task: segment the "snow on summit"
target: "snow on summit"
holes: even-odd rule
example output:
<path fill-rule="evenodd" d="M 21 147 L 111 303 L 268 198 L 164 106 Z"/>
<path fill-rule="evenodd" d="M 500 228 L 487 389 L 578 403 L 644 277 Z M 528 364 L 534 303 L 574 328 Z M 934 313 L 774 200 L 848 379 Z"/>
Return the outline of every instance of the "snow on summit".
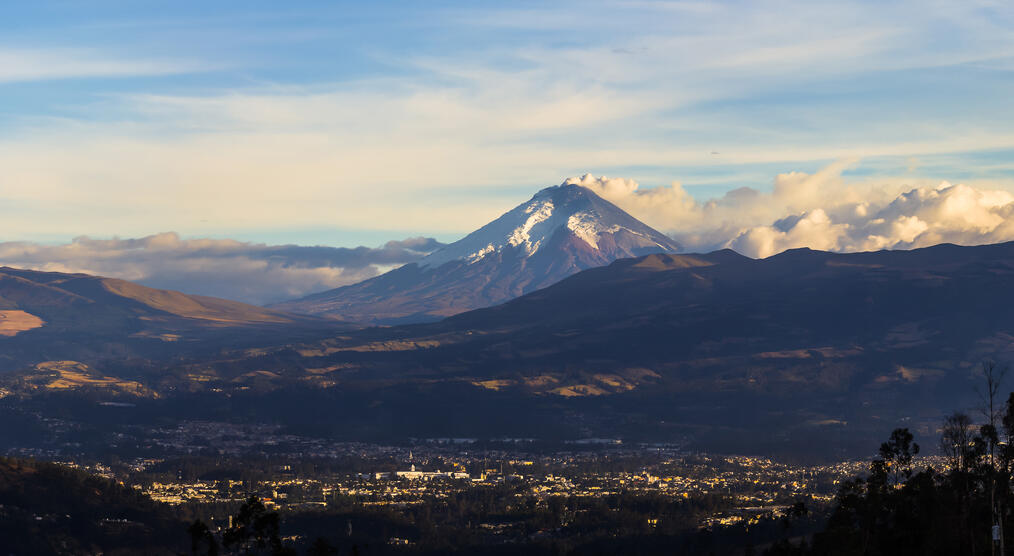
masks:
<path fill-rule="evenodd" d="M 644 224 L 582 185 L 567 182 L 541 190 L 530 199 L 474 232 L 415 263 L 410 263 L 365 281 L 279 305 L 284 310 L 333 317 L 361 323 L 396 324 L 431 321 L 470 310 L 495 305 L 556 283 L 583 270 L 609 264 L 617 259 L 680 251 L 679 245 L 668 237 Z"/>
<path fill-rule="evenodd" d="M 611 237 L 610 250 L 617 253 L 602 253 L 608 259 L 638 255 L 645 251 L 668 252 L 676 251 L 680 248 L 673 240 L 642 223 L 588 189 L 579 185 L 565 182 L 561 185 L 546 188 L 538 192 L 527 202 L 520 205 L 462 239 L 431 254 L 420 261 L 420 267 L 435 267 L 453 261 L 477 262 L 492 254 L 512 252 L 523 258 L 530 257 L 549 244 L 556 234 L 568 234 L 580 240 L 593 250 L 599 250 L 603 236 Z"/>

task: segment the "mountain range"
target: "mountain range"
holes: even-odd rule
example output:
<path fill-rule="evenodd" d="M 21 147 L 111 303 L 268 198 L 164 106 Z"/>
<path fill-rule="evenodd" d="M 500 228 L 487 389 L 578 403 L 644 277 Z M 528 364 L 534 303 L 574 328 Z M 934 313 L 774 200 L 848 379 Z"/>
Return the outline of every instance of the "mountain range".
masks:
<path fill-rule="evenodd" d="M 919 433 L 931 435 L 945 413 L 974 405 L 980 362 L 1014 357 L 1014 292 L 1014 243 L 969 247 L 946 245 L 914 250 L 843 254 L 799 249 L 756 260 L 726 250 L 703 254 L 677 254 L 678 246 L 586 190 L 569 186 L 543 190 L 530 201 L 421 263 L 315 298 L 322 316 L 333 310 L 352 321 L 418 320 L 456 313 L 440 321 L 366 328 L 336 320 L 141 287 L 124 281 L 74 274 L 0 269 L 0 370 L 0 411 L 64 412 L 64 418 L 87 419 L 93 403 L 130 399 L 132 420 L 172 418 L 271 421 L 305 432 L 361 439 L 439 436 L 522 436 L 565 439 L 593 436 L 673 442 L 728 451 L 802 450 L 846 453 L 902 423 Z"/>
<path fill-rule="evenodd" d="M 355 399 L 341 398 L 350 413 L 338 412 L 350 422 L 392 423 L 413 414 L 412 434 L 580 434 L 652 439 L 686 439 L 718 449 L 770 449 L 791 446 L 810 451 L 818 439 L 827 451 L 860 445 L 902 423 L 923 434 L 932 434 L 946 412 L 974 407 L 980 366 L 984 360 L 1009 361 L 1014 354 L 1014 295 L 1008 287 L 1014 277 L 1014 243 L 972 247 L 942 245 L 918 250 L 844 254 L 798 249 L 757 261 L 727 250 L 697 255 L 654 254 L 583 271 L 554 285 L 494 307 L 463 313 L 436 323 L 370 329 L 288 349 L 260 353 L 239 367 L 302 370 L 335 392 L 354 392 Z"/>
<path fill-rule="evenodd" d="M 585 269 L 601 266 L 618 259 L 660 252 L 667 253 L 679 252 L 680 246 L 667 236 L 649 227 L 588 189 L 577 185 L 565 184 L 543 189 L 529 200 L 460 240 L 450 244 L 422 259 L 366 281 L 275 305 L 275 309 L 369 323 L 398 323 L 431 321 L 473 309 L 491 306 L 550 285 Z"/>

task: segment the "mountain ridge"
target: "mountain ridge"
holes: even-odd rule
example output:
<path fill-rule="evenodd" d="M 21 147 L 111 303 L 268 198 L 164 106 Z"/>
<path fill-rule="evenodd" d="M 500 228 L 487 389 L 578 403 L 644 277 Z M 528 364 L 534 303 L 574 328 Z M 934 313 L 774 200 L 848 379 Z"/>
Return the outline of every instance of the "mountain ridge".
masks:
<path fill-rule="evenodd" d="M 118 361 L 133 357 L 157 359 L 176 357 L 201 344 L 210 350 L 245 343 L 263 344 L 273 336 L 280 340 L 332 333 L 341 324 L 303 315 L 294 315 L 233 301 L 145 287 L 128 281 L 78 273 L 74 274 L 0 267 L 0 371 L 18 370 L 49 360 L 73 360 L 91 364 L 100 361 Z"/>
<path fill-rule="evenodd" d="M 658 253 L 591 268 L 502 304 L 458 314 L 438 322 L 354 330 L 323 327 L 340 324 L 323 319 L 311 322 L 312 333 L 301 336 L 278 324 L 256 339 L 241 327 L 242 343 L 229 343 L 235 335 L 210 336 L 202 343 L 146 342 L 168 348 L 144 360 L 122 360 L 123 329 L 104 344 L 93 343 L 94 335 L 45 335 L 46 327 L 1 340 L 0 364 L 12 355 L 11 346 L 35 336 L 45 341 L 26 363 L 36 366 L 0 386 L 48 409 L 47 401 L 92 394 L 95 400 L 121 399 L 160 415 L 266 419 L 363 438 L 499 435 L 511 437 L 550 435 L 563 439 L 584 436 L 680 442 L 720 450 L 780 449 L 793 445 L 807 451 L 814 440 L 827 438 L 861 447 L 902 421 L 916 430 L 931 431 L 955 404 L 975 405 L 976 367 L 983 360 L 1014 361 L 1014 291 L 1014 242 L 1010 243 L 971 247 L 942 245 L 914 250 L 840 254 L 798 248 L 764 259 L 752 259 L 727 250 L 703 254 Z M 88 360 L 66 353 L 64 347 L 73 344 L 112 346 Z"/>
<path fill-rule="evenodd" d="M 297 356 L 257 359 L 256 367 L 309 365 L 333 371 L 335 391 L 351 391 L 374 404 L 396 394 L 400 404 L 413 392 L 416 407 L 443 407 L 475 399 L 468 411 L 445 410 L 440 434 L 471 431 L 497 423 L 499 435 L 522 433 L 481 412 L 482 403 L 498 403 L 552 416 L 554 424 L 607 437 L 658 439 L 693 438 L 695 445 L 724 450 L 796 446 L 803 449 L 818 438 L 830 436 L 847 443 L 883 434 L 901 421 L 920 431 L 932 431 L 955 404 L 975 404 L 976 370 L 983 360 L 1014 361 L 1014 295 L 1008 286 L 1014 278 L 1014 242 L 970 247 L 943 245 L 907 251 L 833 253 L 799 248 L 764 259 L 752 259 L 727 250 L 704 254 L 655 254 L 590 269 L 502 304 L 458 314 L 438 322 L 364 330 L 297 349 Z M 390 405 L 368 415 L 394 420 L 400 409 Z M 535 424 L 514 413 L 530 433 Z"/>
<path fill-rule="evenodd" d="M 292 322 L 292 317 L 279 312 L 239 302 L 203 296 L 185 294 L 177 291 L 155 289 L 124 280 L 80 273 L 62 273 L 0 267 L 0 308 L 29 311 L 78 304 L 94 304 L 99 300 L 111 301 L 118 298 L 124 309 L 129 302 L 139 304 L 128 309 L 138 311 L 157 311 L 180 318 L 211 322 L 260 323 L 281 323 Z"/>

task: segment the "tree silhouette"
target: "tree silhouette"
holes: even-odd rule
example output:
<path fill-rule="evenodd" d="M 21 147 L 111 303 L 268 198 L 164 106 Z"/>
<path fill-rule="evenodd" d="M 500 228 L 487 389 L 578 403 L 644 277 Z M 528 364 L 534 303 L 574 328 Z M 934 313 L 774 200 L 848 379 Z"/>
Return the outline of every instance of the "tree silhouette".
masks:
<path fill-rule="evenodd" d="M 883 466 L 883 471 L 890 476 L 892 486 L 897 485 L 902 477 L 906 480 L 912 477 L 911 463 L 914 457 L 920 450 L 919 445 L 913 441 L 915 436 L 906 428 L 900 428 L 893 431 L 888 441 L 881 444 L 879 451 L 880 459 L 874 461 L 874 467 Z"/>
<path fill-rule="evenodd" d="M 188 529 L 191 539 L 191 550 L 194 555 L 207 556 L 217 556 L 219 552 L 219 548 L 218 543 L 211 531 L 204 522 L 198 519 L 191 524 Z"/>
<path fill-rule="evenodd" d="M 319 536 L 309 548 L 307 554 L 309 556 L 333 556 L 339 553 L 338 549 L 332 545 L 325 539 Z"/>
<path fill-rule="evenodd" d="M 946 418 L 942 427 L 940 446 L 941 451 L 946 458 L 951 469 L 967 470 L 968 466 L 969 451 L 972 435 L 972 421 L 965 413 L 956 412 Z"/>
<path fill-rule="evenodd" d="M 240 508 L 233 520 L 233 526 L 226 530 L 223 536 L 223 544 L 225 548 L 238 553 L 250 555 L 263 554 L 279 555 L 285 553 L 279 535 L 279 517 L 277 512 L 270 512 L 257 496 L 251 496 Z"/>
<path fill-rule="evenodd" d="M 1014 513 L 1010 512 L 1014 474 L 1014 449 L 1011 444 L 1014 433 L 1014 396 L 1013 392 L 1002 407 L 991 401 L 984 412 L 987 422 L 977 428 L 966 414 L 956 413 L 946 418 L 942 426 L 940 447 L 949 465 L 940 471 L 928 467 L 921 470 L 914 469 L 914 456 L 920 451 L 908 429 L 896 429 L 880 449 L 879 458 L 871 463 L 869 473 L 843 483 L 837 493 L 835 507 L 824 530 L 813 537 L 812 545 L 777 542 L 764 553 L 770 556 L 783 556 L 800 554 L 826 556 L 936 555 L 1003 556 L 1011 553 L 1004 544 L 1003 531 L 1014 530 Z M 987 393 L 996 396 L 995 381 L 987 381 Z"/>

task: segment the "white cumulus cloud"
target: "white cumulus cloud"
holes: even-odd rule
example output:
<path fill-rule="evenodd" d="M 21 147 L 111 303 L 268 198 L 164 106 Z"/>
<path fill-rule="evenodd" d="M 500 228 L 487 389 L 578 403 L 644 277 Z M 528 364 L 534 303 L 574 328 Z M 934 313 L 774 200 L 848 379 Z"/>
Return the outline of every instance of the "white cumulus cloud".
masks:
<path fill-rule="evenodd" d="M 678 182 L 666 187 L 642 189 L 633 179 L 586 176 L 566 180 L 589 188 L 654 227 L 671 235 L 693 252 L 729 248 L 752 257 L 766 257 L 788 249 L 803 247 L 834 251 L 858 251 L 917 248 L 942 243 L 973 245 L 1014 240 L 1014 194 L 1004 189 L 946 182 L 910 184 L 885 182 L 848 182 L 842 178 L 842 171 L 856 164 L 856 160 L 842 160 L 811 174 L 796 172 L 777 175 L 770 193 L 742 187 L 705 202 L 696 201 Z"/>

